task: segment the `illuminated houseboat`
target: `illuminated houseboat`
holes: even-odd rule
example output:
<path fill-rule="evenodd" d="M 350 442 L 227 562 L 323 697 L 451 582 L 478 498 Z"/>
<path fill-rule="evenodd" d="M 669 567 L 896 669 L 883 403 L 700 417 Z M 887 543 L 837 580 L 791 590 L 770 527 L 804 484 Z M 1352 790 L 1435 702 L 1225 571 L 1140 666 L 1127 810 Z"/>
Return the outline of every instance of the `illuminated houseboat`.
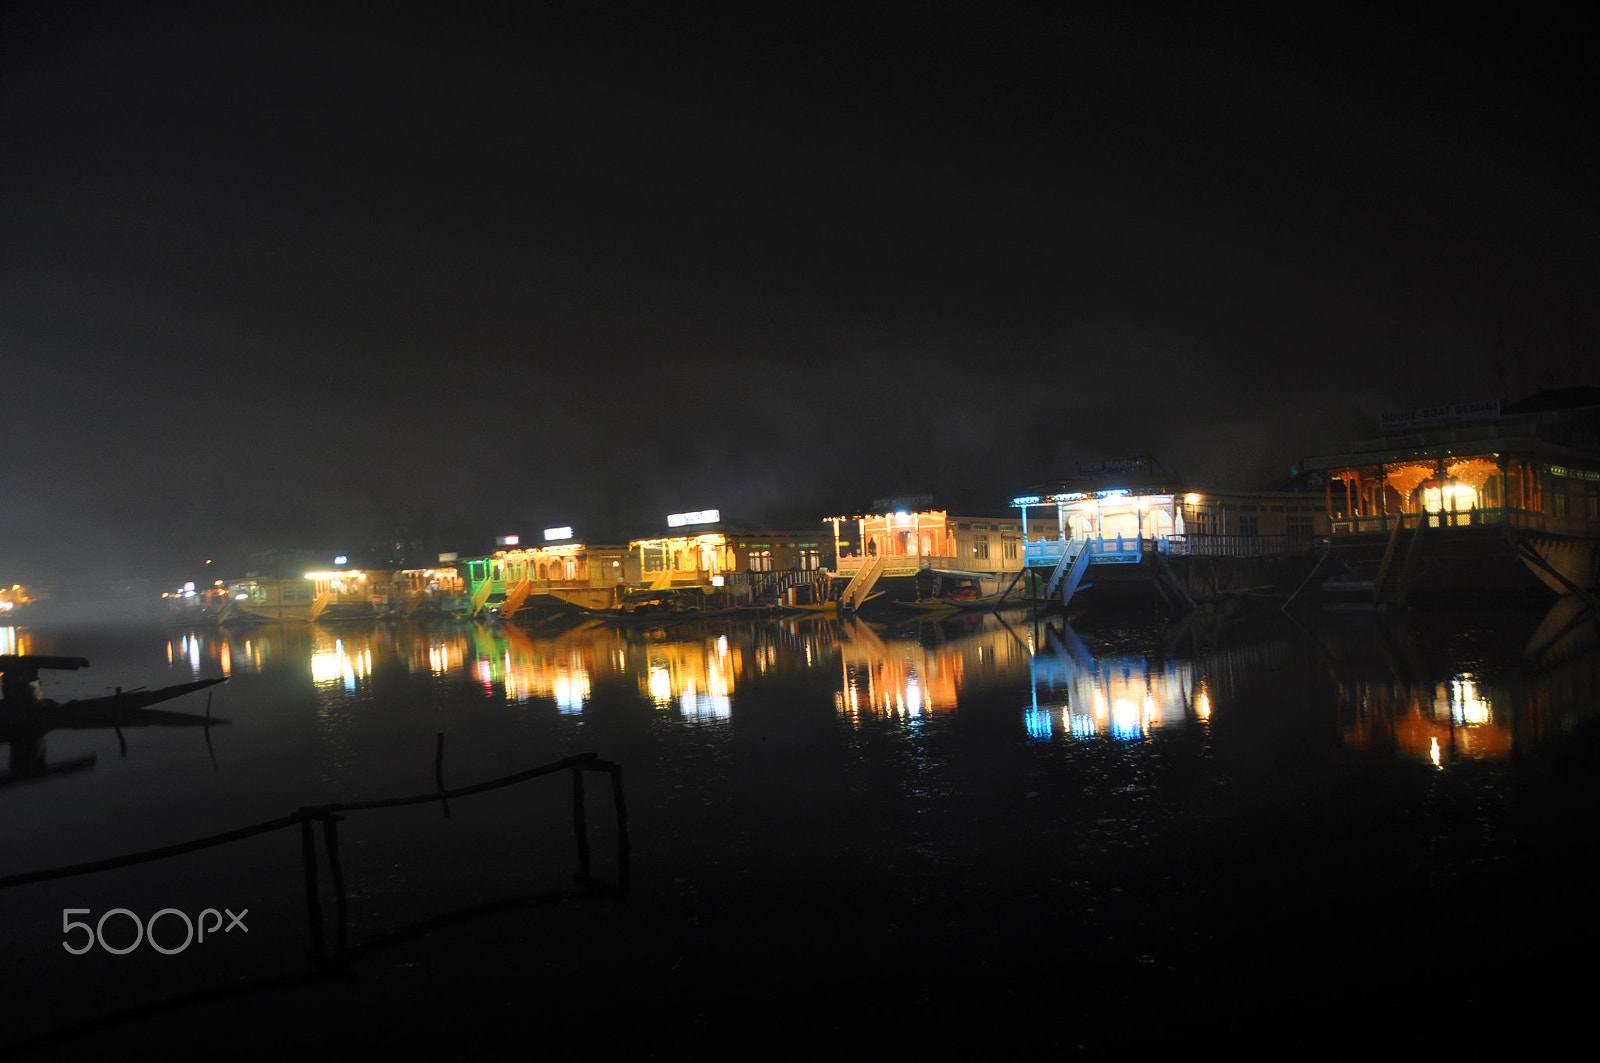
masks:
<path fill-rule="evenodd" d="M 0 587 L 0 619 L 13 620 L 27 611 L 27 607 L 31 600 L 25 588 L 19 584 L 14 584 L 7 587 Z"/>
<path fill-rule="evenodd" d="M 547 612 L 551 610 L 602 610 L 615 608 L 621 601 L 625 547 L 590 545 L 570 539 L 571 529 L 551 529 L 567 536 L 547 539 L 543 546 L 524 548 L 512 541 L 490 556 L 459 560 L 456 565 L 468 598 L 467 611 L 474 616 L 508 620 L 524 612 Z"/>
<path fill-rule="evenodd" d="M 1322 500 L 1304 492 L 1216 490 L 1155 479 L 1164 472 L 1152 459 L 1146 457 L 1119 462 L 1108 474 L 1099 472 L 1102 462 L 1090 468 L 1097 476 L 1081 485 L 1066 482 L 1060 489 L 1017 497 L 1012 501 L 1023 513 L 1026 567 L 1035 578 L 1037 597 L 1069 603 L 1077 592 L 1099 583 L 1104 598 L 1115 592 L 1145 593 L 1174 605 L 1193 605 L 1197 584 L 1210 596 L 1255 585 L 1280 589 L 1285 576 L 1272 568 L 1275 559 L 1308 559 L 1327 526 Z M 1204 568 L 1196 572 L 1196 558 L 1209 559 Z M 1111 485 L 1119 478 L 1130 486 Z"/>
<path fill-rule="evenodd" d="M 231 595 L 224 581 L 218 580 L 211 588 L 198 588 L 194 582 L 186 582 L 182 587 L 162 593 L 164 617 L 165 622 L 190 626 L 218 623 L 226 614 Z"/>
<path fill-rule="evenodd" d="M 457 615 L 466 613 L 467 603 L 464 581 L 454 566 L 455 555 L 444 555 L 436 567 L 389 570 L 369 570 L 372 601 L 380 615 L 398 620 L 429 615 Z"/>
<path fill-rule="evenodd" d="M 1023 525 L 1013 517 L 961 516 L 933 506 L 931 498 L 924 496 L 912 499 L 876 501 L 872 507 L 876 512 L 831 518 L 839 579 L 848 581 L 840 593 L 840 604 L 855 609 L 880 592 L 886 602 L 910 602 L 949 598 L 953 592 L 986 597 L 1004 594 L 1023 569 Z"/>
<path fill-rule="evenodd" d="M 667 534 L 630 541 L 624 567 L 628 604 L 674 602 L 681 606 L 701 606 L 713 599 L 729 605 L 792 603 L 813 604 L 833 553 L 821 530 L 753 530 L 724 522 L 718 510 L 669 515 Z"/>
<path fill-rule="evenodd" d="M 228 584 L 228 599 L 219 621 L 224 623 L 299 622 L 371 619 L 377 615 L 369 576 L 364 570 L 311 572 L 299 578 L 252 578 Z"/>
<path fill-rule="evenodd" d="M 1302 464 L 1307 478 L 1322 488 L 1335 572 L 1324 589 L 1380 606 L 1479 595 L 1547 597 L 1550 592 L 1593 598 L 1600 573 L 1600 389 L 1582 388 L 1542 393 L 1503 409 L 1495 400 L 1385 414 L 1383 436 L 1352 444 L 1338 453 L 1307 458 Z"/>

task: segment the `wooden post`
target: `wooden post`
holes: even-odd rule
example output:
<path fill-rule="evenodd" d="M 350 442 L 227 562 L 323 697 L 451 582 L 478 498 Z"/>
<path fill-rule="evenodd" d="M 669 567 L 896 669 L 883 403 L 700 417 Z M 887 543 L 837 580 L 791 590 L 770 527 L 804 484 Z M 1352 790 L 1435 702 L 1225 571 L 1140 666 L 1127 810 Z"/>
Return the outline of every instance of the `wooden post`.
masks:
<path fill-rule="evenodd" d="M 339 856 L 337 834 L 337 822 L 344 817 L 329 813 L 323 819 L 324 841 L 330 865 L 330 873 L 335 892 L 335 962 L 341 965 L 345 962 L 347 947 L 347 900 L 344 887 L 341 862 Z"/>
<path fill-rule="evenodd" d="M 127 747 L 125 737 L 120 726 L 122 714 L 122 689 L 119 685 L 115 690 L 115 697 L 113 717 L 113 724 L 115 733 L 119 741 L 120 753 L 121 757 L 125 759 L 127 754 Z"/>
<path fill-rule="evenodd" d="M 326 958 L 320 901 L 317 877 L 315 845 L 310 816 L 302 811 L 301 830 L 304 879 L 312 944 L 312 960 L 320 965 Z"/>
<path fill-rule="evenodd" d="M 442 762 L 444 739 L 444 732 L 437 732 L 435 767 L 436 786 L 444 816 L 448 818 L 450 814 L 448 803 L 444 796 L 445 788 L 442 771 Z"/>
<path fill-rule="evenodd" d="M 621 765 L 612 763 L 608 768 L 611 779 L 613 801 L 616 814 L 618 833 L 618 880 L 619 896 L 626 896 L 631 888 L 630 865 L 630 850 L 627 826 L 627 814 L 621 777 Z"/>
<path fill-rule="evenodd" d="M 584 782 L 581 768 L 572 768 L 573 823 L 579 867 L 578 878 L 586 882 L 590 876 L 590 858 L 587 835 L 584 796 Z"/>

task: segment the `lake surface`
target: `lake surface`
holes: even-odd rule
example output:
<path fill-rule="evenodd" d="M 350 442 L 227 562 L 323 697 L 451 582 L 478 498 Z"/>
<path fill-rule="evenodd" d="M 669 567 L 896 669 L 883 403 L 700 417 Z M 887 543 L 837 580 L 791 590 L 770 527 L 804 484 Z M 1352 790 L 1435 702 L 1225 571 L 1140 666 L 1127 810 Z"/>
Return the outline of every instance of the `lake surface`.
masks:
<path fill-rule="evenodd" d="M 566 773 L 448 802 L 350 813 L 337 827 L 353 957 L 348 978 L 314 979 L 300 832 L 294 827 L 158 862 L 0 890 L 9 1021 L 1 1042 L 50 1059 L 204 1045 L 247 1059 L 385 1049 L 404 1058 L 499 1058 L 511 1043 L 535 1052 L 583 1041 L 647 1056 L 705 1052 L 773 1057 L 1038 1047 L 1073 1053 L 1224 1044 L 1291 1050 L 1390 1045 L 1468 1050 L 1556 1043 L 1587 1001 L 1587 980 L 1570 970 L 1594 945 L 1599 664 L 1594 616 L 1565 602 L 1549 613 L 1251 614 L 1164 624 L 1148 617 L 1061 618 L 1016 611 L 931 622 L 745 621 L 636 630 L 589 622 L 521 630 L 453 622 L 178 629 L 130 625 L 69 629 L 0 628 L 0 651 L 84 655 L 91 668 L 44 675 L 45 693 L 58 701 L 226 675 L 227 683 L 162 706 L 212 718 L 212 725 L 50 732 L 42 748 L 10 749 L 0 877 L 142 851 L 276 819 L 305 806 L 414 795 L 477 783 L 585 752 L 620 764 L 628 811 L 629 895 L 495 907 L 569 890 L 577 862 Z M 586 810 L 596 877 L 619 878 L 617 829 L 604 776 L 588 776 Z M 185 921 L 208 909 L 242 915 L 242 925 L 185 945 Z M 324 926 L 332 926 L 332 888 L 318 834 Z"/>

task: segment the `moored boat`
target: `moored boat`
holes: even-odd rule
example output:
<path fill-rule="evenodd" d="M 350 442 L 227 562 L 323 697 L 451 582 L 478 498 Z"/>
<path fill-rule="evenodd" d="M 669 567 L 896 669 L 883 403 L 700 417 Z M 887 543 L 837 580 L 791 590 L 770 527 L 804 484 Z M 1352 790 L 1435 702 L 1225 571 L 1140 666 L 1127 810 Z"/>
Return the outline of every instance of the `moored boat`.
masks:
<path fill-rule="evenodd" d="M 24 654 L 0 656 L 0 742 L 10 746 L 10 770 L 0 773 L 0 786 L 93 767 L 96 759 L 92 754 L 54 763 L 45 761 L 44 738 L 49 731 L 67 729 L 119 729 L 141 726 L 217 726 L 228 721 L 187 713 L 154 709 L 148 707 L 224 682 L 225 678 L 203 679 L 156 689 L 117 690 L 113 695 L 57 703 L 40 697 L 40 670 L 75 670 L 88 666 L 88 661 L 80 657 Z"/>

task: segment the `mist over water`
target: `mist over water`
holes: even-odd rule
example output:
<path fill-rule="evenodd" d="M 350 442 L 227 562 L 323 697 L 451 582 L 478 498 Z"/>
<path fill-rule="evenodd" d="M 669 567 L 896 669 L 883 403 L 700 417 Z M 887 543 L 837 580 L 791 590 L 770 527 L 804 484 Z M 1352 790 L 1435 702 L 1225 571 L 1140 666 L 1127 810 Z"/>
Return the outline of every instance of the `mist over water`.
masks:
<path fill-rule="evenodd" d="M 1591 936 L 1580 885 L 1595 868 L 1595 711 L 1600 682 L 1593 617 L 1565 602 L 1548 614 L 1323 616 L 1303 626 L 1276 612 L 1164 625 L 1145 618 L 976 615 L 939 622 L 736 622 L 636 630 L 592 622 L 523 628 L 460 623 L 0 629 L 0 652 L 85 655 L 89 669 L 44 675 L 45 693 L 61 701 L 226 675 L 227 683 L 169 704 L 212 725 L 50 731 L 41 749 L 10 747 L 0 876 L 136 852 L 274 819 L 307 805 L 429 794 L 591 751 L 623 766 L 632 893 L 457 921 L 355 959 L 353 980 L 263 987 L 265 980 L 307 974 L 310 937 L 298 831 L 282 831 L 170 860 L 2 891 L 7 990 L 41 1002 L 9 1025 L 7 1045 L 71 1028 L 50 1050 L 75 1058 L 163 1043 L 187 1029 L 247 1057 L 379 1046 L 484 1054 L 499 1036 L 567 1046 L 596 1034 L 631 1050 L 737 1046 L 784 1055 L 866 1034 L 899 1051 L 951 1044 L 1112 1048 L 1186 1044 L 1198 1029 L 1277 1048 L 1365 1041 L 1327 1002 L 1352 997 L 1379 1007 L 1446 979 L 1462 1012 L 1558 1013 L 1577 989 L 1554 975 L 1558 960 Z M 352 944 L 376 941 L 479 904 L 569 887 L 576 864 L 566 775 L 448 802 L 351 814 L 338 825 Z M 63 949 L 63 909 L 115 910 L 248 910 L 247 926 L 176 953 Z M 1445 1022 L 1382 1035 L 1390 1042 L 1468 1045 L 1541 1036 L 1539 1029 L 1471 1030 Z M 618 873 L 610 798 L 596 782 L 586 804 L 596 876 Z M 103 931 L 117 948 L 133 940 L 132 916 L 114 916 Z M 89 761 L 89 766 L 23 780 L 16 769 Z M 216 1000 L 161 1007 L 216 988 L 241 990 Z M 101 1031 L 82 1024 L 133 1009 L 140 1014 Z M 170 914 L 161 941 L 182 938 Z"/>

